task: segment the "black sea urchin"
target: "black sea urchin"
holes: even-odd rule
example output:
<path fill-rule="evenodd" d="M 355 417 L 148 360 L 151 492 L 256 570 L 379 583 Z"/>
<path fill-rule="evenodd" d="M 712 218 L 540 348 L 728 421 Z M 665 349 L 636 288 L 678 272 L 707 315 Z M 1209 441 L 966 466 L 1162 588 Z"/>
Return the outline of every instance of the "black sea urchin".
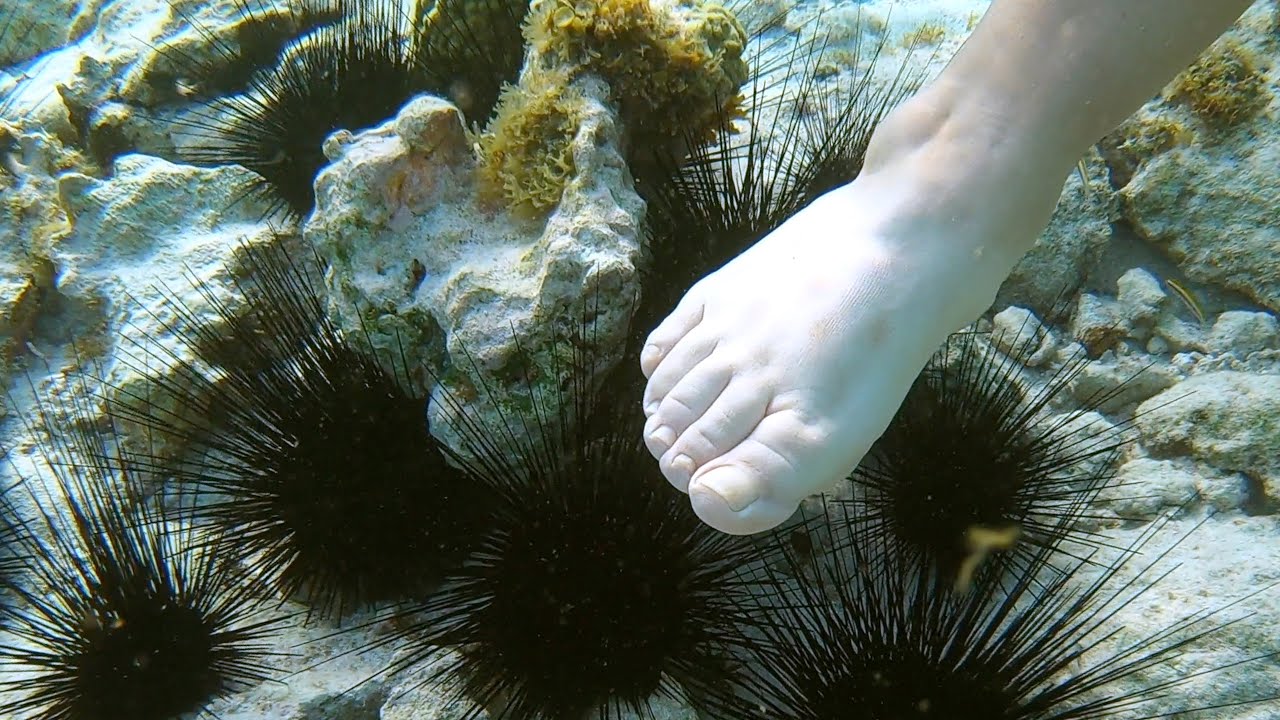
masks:
<path fill-rule="evenodd" d="M 124 419 L 177 440 L 189 450 L 181 462 L 154 457 L 186 492 L 198 494 L 197 519 L 225 531 L 219 552 L 259 570 L 269 586 L 283 597 L 297 597 L 325 615 L 342 615 L 370 603 L 414 596 L 460 558 L 462 545 L 471 533 L 476 493 L 446 461 L 446 451 L 433 438 L 426 425 L 424 391 L 406 378 L 389 374 L 373 353 L 351 343 L 325 316 L 311 263 L 295 260 L 279 238 L 268 246 L 244 246 L 240 263 L 250 274 L 236 283 L 249 308 L 239 312 L 218 302 L 212 289 L 197 282 L 197 289 L 214 310 L 216 321 L 202 320 L 172 295 L 169 304 L 179 319 L 178 339 L 192 355 L 219 366 L 212 375 L 170 355 L 136 353 L 132 363 L 140 367 L 155 359 L 178 368 L 174 374 L 152 378 L 167 402 L 135 396 L 120 412 Z"/>
<path fill-rule="evenodd" d="M 248 193 L 263 198 L 272 209 L 281 209 L 294 219 L 305 218 L 314 207 L 314 179 L 327 160 L 321 148 L 326 137 L 338 129 L 357 131 L 391 118 L 411 97 L 430 88 L 429 77 L 412 47 L 413 26 L 398 0 L 349 0 L 342 4 L 342 19 L 320 27 L 286 50 L 275 66 L 250 76 L 247 93 L 223 99 L 181 121 L 196 134 L 196 141 L 186 152 L 188 159 L 199 164 L 240 164 L 262 178 Z"/>
<path fill-rule="evenodd" d="M 489 529 L 477 541 L 470 559 L 435 596 L 405 615 L 410 625 L 395 636 L 412 646 L 391 669 L 397 672 L 434 660 L 434 677 L 472 708 L 465 716 L 511 719 L 618 718 L 628 711 L 650 718 L 655 695 L 682 696 L 706 710 L 710 689 L 734 676 L 733 649 L 745 641 L 739 629 L 750 622 L 733 599 L 745 589 L 735 577 L 748 556 L 743 540 L 711 530 L 694 515 L 685 497 L 668 487 L 641 443 L 641 428 L 631 398 L 600 397 L 589 388 L 594 352 L 580 337 L 561 346 L 561 357 L 573 355 L 568 368 L 555 367 L 552 376 L 565 380 L 550 400 L 520 398 L 527 410 L 503 416 L 504 427 L 485 427 L 462 407 L 454 407 L 469 454 L 468 475 L 488 493 Z M 516 440 L 531 430 L 534 440 Z M 596 427 L 583 427 L 589 416 Z"/>
<path fill-rule="evenodd" d="M 25 557 L 19 546 L 19 539 L 24 530 L 22 519 L 13 500 L 13 496 L 21 482 L 10 484 L 0 490 L 0 603 L 8 602 L 9 598 L 4 589 L 16 582 L 26 562 Z"/>
<path fill-rule="evenodd" d="M 1089 397 L 1078 409 L 1046 419 L 1046 408 L 1078 376 L 1089 360 L 1081 354 L 1067 361 L 1034 394 L 1025 389 L 1016 371 L 1037 350 L 1038 342 L 1018 342 L 1009 356 L 998 352 L 973 331 L 953 334 L 916 380 L 894 418 L 851 477 L 854 484 L 854 513 L 867 518 L 863 529 L 900 553 L 935 568 L 940 576 L 963 586 L 989 554 L 998 559 L 992 567 L 1028 560 L 1039 552 L 1037 547 L 1056 543 L 1063 533 L 1078 543 L 1095 544 L 1099 539 L 1059 521 L 1064 517 L 1077 517 L 1112 477 L 1115 458 L 1127 440 L 1119 429 L 1108 424 L 1100 430 L 1076 426 L 1119 390 Z"/>
<path fill-rule="evenodd" d="M 259 609 L 263 599 L 231 558 L 212 551 L 205 538 L 187 523 L 185 509 L 171 510 L 144 496 L 152 477 L 116 445 L 114 426 L 100 436 L 90 426 L 85 404 L 76 404 L 74 428 L 51 428 L 44 413 L 47 438 L 41 452 L 50 480 L 26 479 L 38 517 L 22 526 L 15 536 L 24 572 L 4 584 L 16 601 L 0 606 L 0 623 L 10 636 L 0 643 L 0 688 L 7 698 L 0 705 L 4 717 L 54 720 L 170 720 L 187 713 L 202 713 L 209 702 L 271 677 L 269 662 L 275 654 L 270 638 L 286 618 L 265 616 Z"/>
<path fill-rule="evenodd" d="M 239 16 L 234 33 L 224 36 L 191 16 L 186 17 L 189 24 L 206 42 L 212 52 L 212 58 L 199 59 L 179 45 L 167 44 L 159 49 L 170 58 L 175 69 L 166 73 L 156 72 L 149 78 L 153 86 L 169 85 L 173 95 L 204 97 L 243 91 L 250 83 L 254 75 L 274 67 L 286 46 L 299 37 L 321 26 L 339 21 L 345 16 L 348 0 L 313 0 L 281 8 L 269 5 L 267 0 L 232 0 Z M 173 12 L 183 12 L 175 6 Z"/>
<path fill-rule="evenodd" d="M 1251 699 L 1226 698 L 1203 705 L 1188 702 L 1168 713 L 1153 713 L 1152 700 L 1166 700 L 1180 685 L 1200 675 L 1275 656 L 1271 653 L 1213 667 L 1189 668 L 1182 664 L 1199 641 L 1244 618 L 1225 618 L 1232 605 L 1183 615 L 1167 627 L 1133 641 L 1120 641 L 1116 617 L 1156 587 L 1163 574 L 1152 571 L 1168 549 L 1130 579 L 1132 557 L 1166 524 L 1159 521 L 1114 561 L 1100 562 L 1080 558 L 1061 571 L 1050 560 L 1053 548 L 1037 547 L 1030 561 L 1008 576 L 984 575 L 967 594 L 954 593 L 929 570 L 878 542 L 859 542 L 858 520 L 837 516 L 833 529 L 812 519 L 798 531 L 811 538 L 802 552 L 780 544 L 785 561 L 762 566 L 776 593 L 759 596 L 757 611 L 766 617 L 760 653 L 746 681 L 720 691 L 725 702 L 741 701 L 740 716 L 785 720 L 1095 720 L 1114 717 L 1171 717 L 1275 698 L 1275 689 L 1258 689 Z M 1150 669 L 1177 666 L 1176 676 L 1166 681 L 1142 679 Z M 831 546 L 843 548 L 829 554 L 812 548 Z"/>
<path fill-rule="evenodd" d="M 415 52 L 427 76 L 430 92 L 449 98 L 473 125 L 482 125 L 492 116 L 504 85 L 517 81 L 525 56 L 525 40 L 522 28 L 530 8 L 530 0 L 420 0 Z"/>
<path fill-rule="evenodd" d="M 815 75 L 801 95 L 801 131 L 797 151 L 801 156 L 794 181 L 801 187 L 802 203 L 807 204 L 826 192 L 851 182 L 861 173 L 866 152 L 872 133 L 889 112 L 918 89 L 922 80 L 921 73 L 905 60 L 891 79 L 877 77 L 878 66 L 890 36 L 886 32 L 865 56 L 861 38 L 856 42 L 847 61 L 855 70 L 837 77 L 829 88 Z M 827 47 L 820 56 L 819 65 L 831 50 Z"/>

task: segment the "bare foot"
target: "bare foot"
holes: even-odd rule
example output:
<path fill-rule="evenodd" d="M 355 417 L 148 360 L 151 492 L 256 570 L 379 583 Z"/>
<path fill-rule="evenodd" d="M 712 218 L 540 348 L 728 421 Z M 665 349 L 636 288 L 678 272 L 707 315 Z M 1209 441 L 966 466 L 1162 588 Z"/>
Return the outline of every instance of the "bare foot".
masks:
<path fill-rule="evenodd" d="M 987 247 L 984 239 L 1012 231 L 1033 237 L 1054 203 L 1026 203 L 1022 212 L 1008 213 L 1018 202 L 983 201 L 991 195 L 976 187 L 931 194 L 932 173 L 909 169 L 934 166 L 934 158 L 922 156 L 900 164 L 871 163 L 855 183 L 828 193 L 736 259 L 693 286 L 673 313 L 652 332 L 640 359 L 648 384 L 644 395 L 645 441 L 668 481 L 689 495 L 695 511 L 707 524 L 727 533 L 746 534 L 767 530 L 787 520 L 806 496 L 828 489 L 853 468 L 885 428 L 917 374 L 949 333 L 972 321 L 987 308 L 1017 255 L 1001 247 Z"/>

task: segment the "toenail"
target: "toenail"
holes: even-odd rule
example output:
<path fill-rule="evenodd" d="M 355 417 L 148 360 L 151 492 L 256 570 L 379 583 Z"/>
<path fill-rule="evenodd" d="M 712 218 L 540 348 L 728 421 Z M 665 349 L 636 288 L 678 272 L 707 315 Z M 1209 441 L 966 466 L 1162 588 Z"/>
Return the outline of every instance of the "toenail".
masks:
<path fill-rule="evenodd" d="M 647 417 L 651 416 L 656 413 L 659 407 L 659 402 L 655 401 L 650 402 L 645 404 L 643 408 L 644 413 Z"/>
<path fill-rule="evenodd" d="M 649 439 L 652 444 L 667 448 L 674 444 L 676 437 L 674 432 L 669 426 L 660 426 L 650 433 Z"/>
<path fill-rule="evenodd" d="M 690 486 L 691 491 L 696 487 L 703 488 L 717 495 L 735 512 L 740 512 L 760 498 L 753 484 L 746 476 L 732 468 L 725 467 L 710 470 L 698 479 L 695 484 Z"/>
<path fill-rule="evenodd" d="M 683 454 L 679 454 L 670 461 L 669 467 L 673 472 L 678 473 L 686 480 L 697 470 L 696 466 L 690 456 Z"/>
<path fill-rule="evenodd" d="M 641 362 L 647 364 L 647 362 L 657 358 L 661 353 L 661 348 L 655 344 L 647 344 L 643 349 L 641 353 Z"/>

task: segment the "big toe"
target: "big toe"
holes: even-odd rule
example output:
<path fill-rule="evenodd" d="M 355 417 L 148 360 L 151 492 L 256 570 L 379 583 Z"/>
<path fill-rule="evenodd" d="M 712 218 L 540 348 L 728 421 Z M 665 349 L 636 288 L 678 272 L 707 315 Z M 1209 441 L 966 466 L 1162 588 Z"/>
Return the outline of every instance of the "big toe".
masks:
<path fill-rule="evenodd" d="M 828 489 L 846 475 L 865 450 L 862 442 L 850 442 L 844 431 L 851 429 L 829 420 L 823 420 L 796 407 L 767 414 L 746 438 L 725 453 L 698 468 L 690 480 L 688 490 L 695 512 L 709 525 L 729 534 L 753 534 L 774 528 L 786 521 L 797 509 L 805 497 Z M 846 441 L 832 442 L 837 435 Z"/>
<path fill-rule="evenodd" d="M 735 535 L 748 535 L 773 529 L 787 520 L 798 509 L 799 501 L 783 500 L 768 494 L 769 489 L 764 479 L 748 467 L 736 465 L 723 465 L 706 472 L 689 484 L 689 496 L 693 509 L 702 521 L 719 531 Z"/>

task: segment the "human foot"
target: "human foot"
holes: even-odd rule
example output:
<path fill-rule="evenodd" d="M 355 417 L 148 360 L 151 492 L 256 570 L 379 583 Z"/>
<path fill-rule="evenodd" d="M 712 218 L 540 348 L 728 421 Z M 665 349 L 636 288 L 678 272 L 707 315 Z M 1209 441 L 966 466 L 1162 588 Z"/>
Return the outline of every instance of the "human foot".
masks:
<path fill-rule="evenodd" d="M 856 182 L 820 198 L 752 248 L 693 287 L 670 317 L 651 333 L 640 360 L 648 381 L 644 397 L 646 443 L 670 483 L 689 494 L 697 515 L 713 527 L 732 534 L 760 533 L 787 520 L 805 496 L 827 489 L 852 469 L 887 425 L 915 377 L 947 334 L 971 321 L 987 307 L 1013 262 L 1004 252 L 985 252 L 983 239 L 1008 222 L 971 209 L 974 197 L 930 197 L 900 168 L 866 171 Z"/>

